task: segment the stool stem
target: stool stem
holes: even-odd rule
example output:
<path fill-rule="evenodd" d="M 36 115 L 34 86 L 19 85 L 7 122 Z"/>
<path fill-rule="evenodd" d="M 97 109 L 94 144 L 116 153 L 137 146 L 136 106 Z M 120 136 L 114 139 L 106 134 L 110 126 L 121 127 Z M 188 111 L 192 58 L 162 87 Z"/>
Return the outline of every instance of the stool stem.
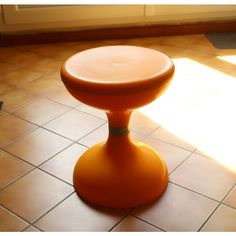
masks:
<path fill-rule="evenodd" d="M 128 128 L 131 114 L 132 112 L 131 110 L 127 110 L 125 111 L 110 111 L 106 112 L 108 120 L 109 126 L 109 127 L 116 128 Z"/>

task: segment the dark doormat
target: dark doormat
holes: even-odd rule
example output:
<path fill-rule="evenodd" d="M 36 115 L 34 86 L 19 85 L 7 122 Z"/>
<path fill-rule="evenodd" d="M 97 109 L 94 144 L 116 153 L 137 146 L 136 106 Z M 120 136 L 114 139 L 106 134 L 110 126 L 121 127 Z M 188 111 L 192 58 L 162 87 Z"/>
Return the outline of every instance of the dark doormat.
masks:
<path fill-rule="evenodd" d="M 209 33 L 205 34 L 206 36 L 209 40 L 214 46 L 215 47 L 221 49 L 236 49 L 236 32 L 225 32 L 221 33 Z"/>

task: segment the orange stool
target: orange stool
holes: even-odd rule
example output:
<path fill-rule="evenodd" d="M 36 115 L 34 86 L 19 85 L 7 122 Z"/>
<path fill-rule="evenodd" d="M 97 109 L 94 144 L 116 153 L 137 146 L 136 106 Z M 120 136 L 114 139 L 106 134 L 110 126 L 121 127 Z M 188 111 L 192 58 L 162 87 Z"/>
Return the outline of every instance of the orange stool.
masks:
<path fill-rule="evenodd" d="M 73 179 L 75 189 L 79 196 L 88 201 L 103 206 L 111 208 L 125 208 L 134 207 L 154 200 L 164 192 L 168 182 L 168 175 L 166 166 L 163 160 L 158 153 L 148 146 L 142 143 L 133 141 L 130 135 L 128 127 L 130 116 L 133 109 L 140 107 L 149 103 L 162 94 L 170 82 L 174 72 L 174 66 L 171 60 L 165 55 L 157 51 L 142 47 L 128 46 L 108 46 L 90 49 L 76 54 L 68 59 L 63 65 L 61 71 L 61 77 L 68 91 L 76 98 L 84 103 L 97 108 L 105 110 L 108 118 L 109 128 L 109 135 L 107 140 L 95 145 L 87 150 L 79 159 L 74 169 Z"/>

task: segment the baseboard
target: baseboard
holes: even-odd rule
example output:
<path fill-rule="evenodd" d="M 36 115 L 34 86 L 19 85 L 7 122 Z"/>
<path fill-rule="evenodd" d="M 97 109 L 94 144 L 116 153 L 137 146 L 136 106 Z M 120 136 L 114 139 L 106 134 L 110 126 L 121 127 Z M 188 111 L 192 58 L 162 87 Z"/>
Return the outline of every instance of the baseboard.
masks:
<path fill-rule="evenodd" d="M 92 40 L 113 39 L 124 38 L 147 37 L 170 35 L 196 34 L 212 32 L 231 32 L 236 31 L 236 21 L 231 21 L 229 22 L 220 22 L 192 23 L 164 25 L 160 24 L 152 25 L 136 26 L 120 27 L 112 28 L 90 29 L 74 31 L 50 32 L 31 33 L 13 34 L 0 34 L 0 46 L 26 45 L 30 44 L 64 42 L 73 41 Z"/>

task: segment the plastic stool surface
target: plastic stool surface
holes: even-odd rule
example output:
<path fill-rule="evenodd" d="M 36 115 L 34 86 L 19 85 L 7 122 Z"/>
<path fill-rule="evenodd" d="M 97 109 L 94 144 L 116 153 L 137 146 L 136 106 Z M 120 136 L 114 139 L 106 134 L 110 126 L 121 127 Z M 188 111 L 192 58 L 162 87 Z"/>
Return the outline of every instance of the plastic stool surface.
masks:
<path fill-rule="evenodd" d="M 113 93 L 115 94 L 141 92 L 147 90 L 153 87 L 162 86 L 162 80 L 164 84 L 166 79 L 170 77 L 174 70 L 173 62 L 165 55 L 155 50 L 142 47 L 130 46 L 107 46 L 105 47 L 100 47 L 87 50 L 74 55 L 65 62 L 62 68 L 62 74 L 67 77 L 67 82 L 83 91 L 106 94 L 107 93 Z"/>

